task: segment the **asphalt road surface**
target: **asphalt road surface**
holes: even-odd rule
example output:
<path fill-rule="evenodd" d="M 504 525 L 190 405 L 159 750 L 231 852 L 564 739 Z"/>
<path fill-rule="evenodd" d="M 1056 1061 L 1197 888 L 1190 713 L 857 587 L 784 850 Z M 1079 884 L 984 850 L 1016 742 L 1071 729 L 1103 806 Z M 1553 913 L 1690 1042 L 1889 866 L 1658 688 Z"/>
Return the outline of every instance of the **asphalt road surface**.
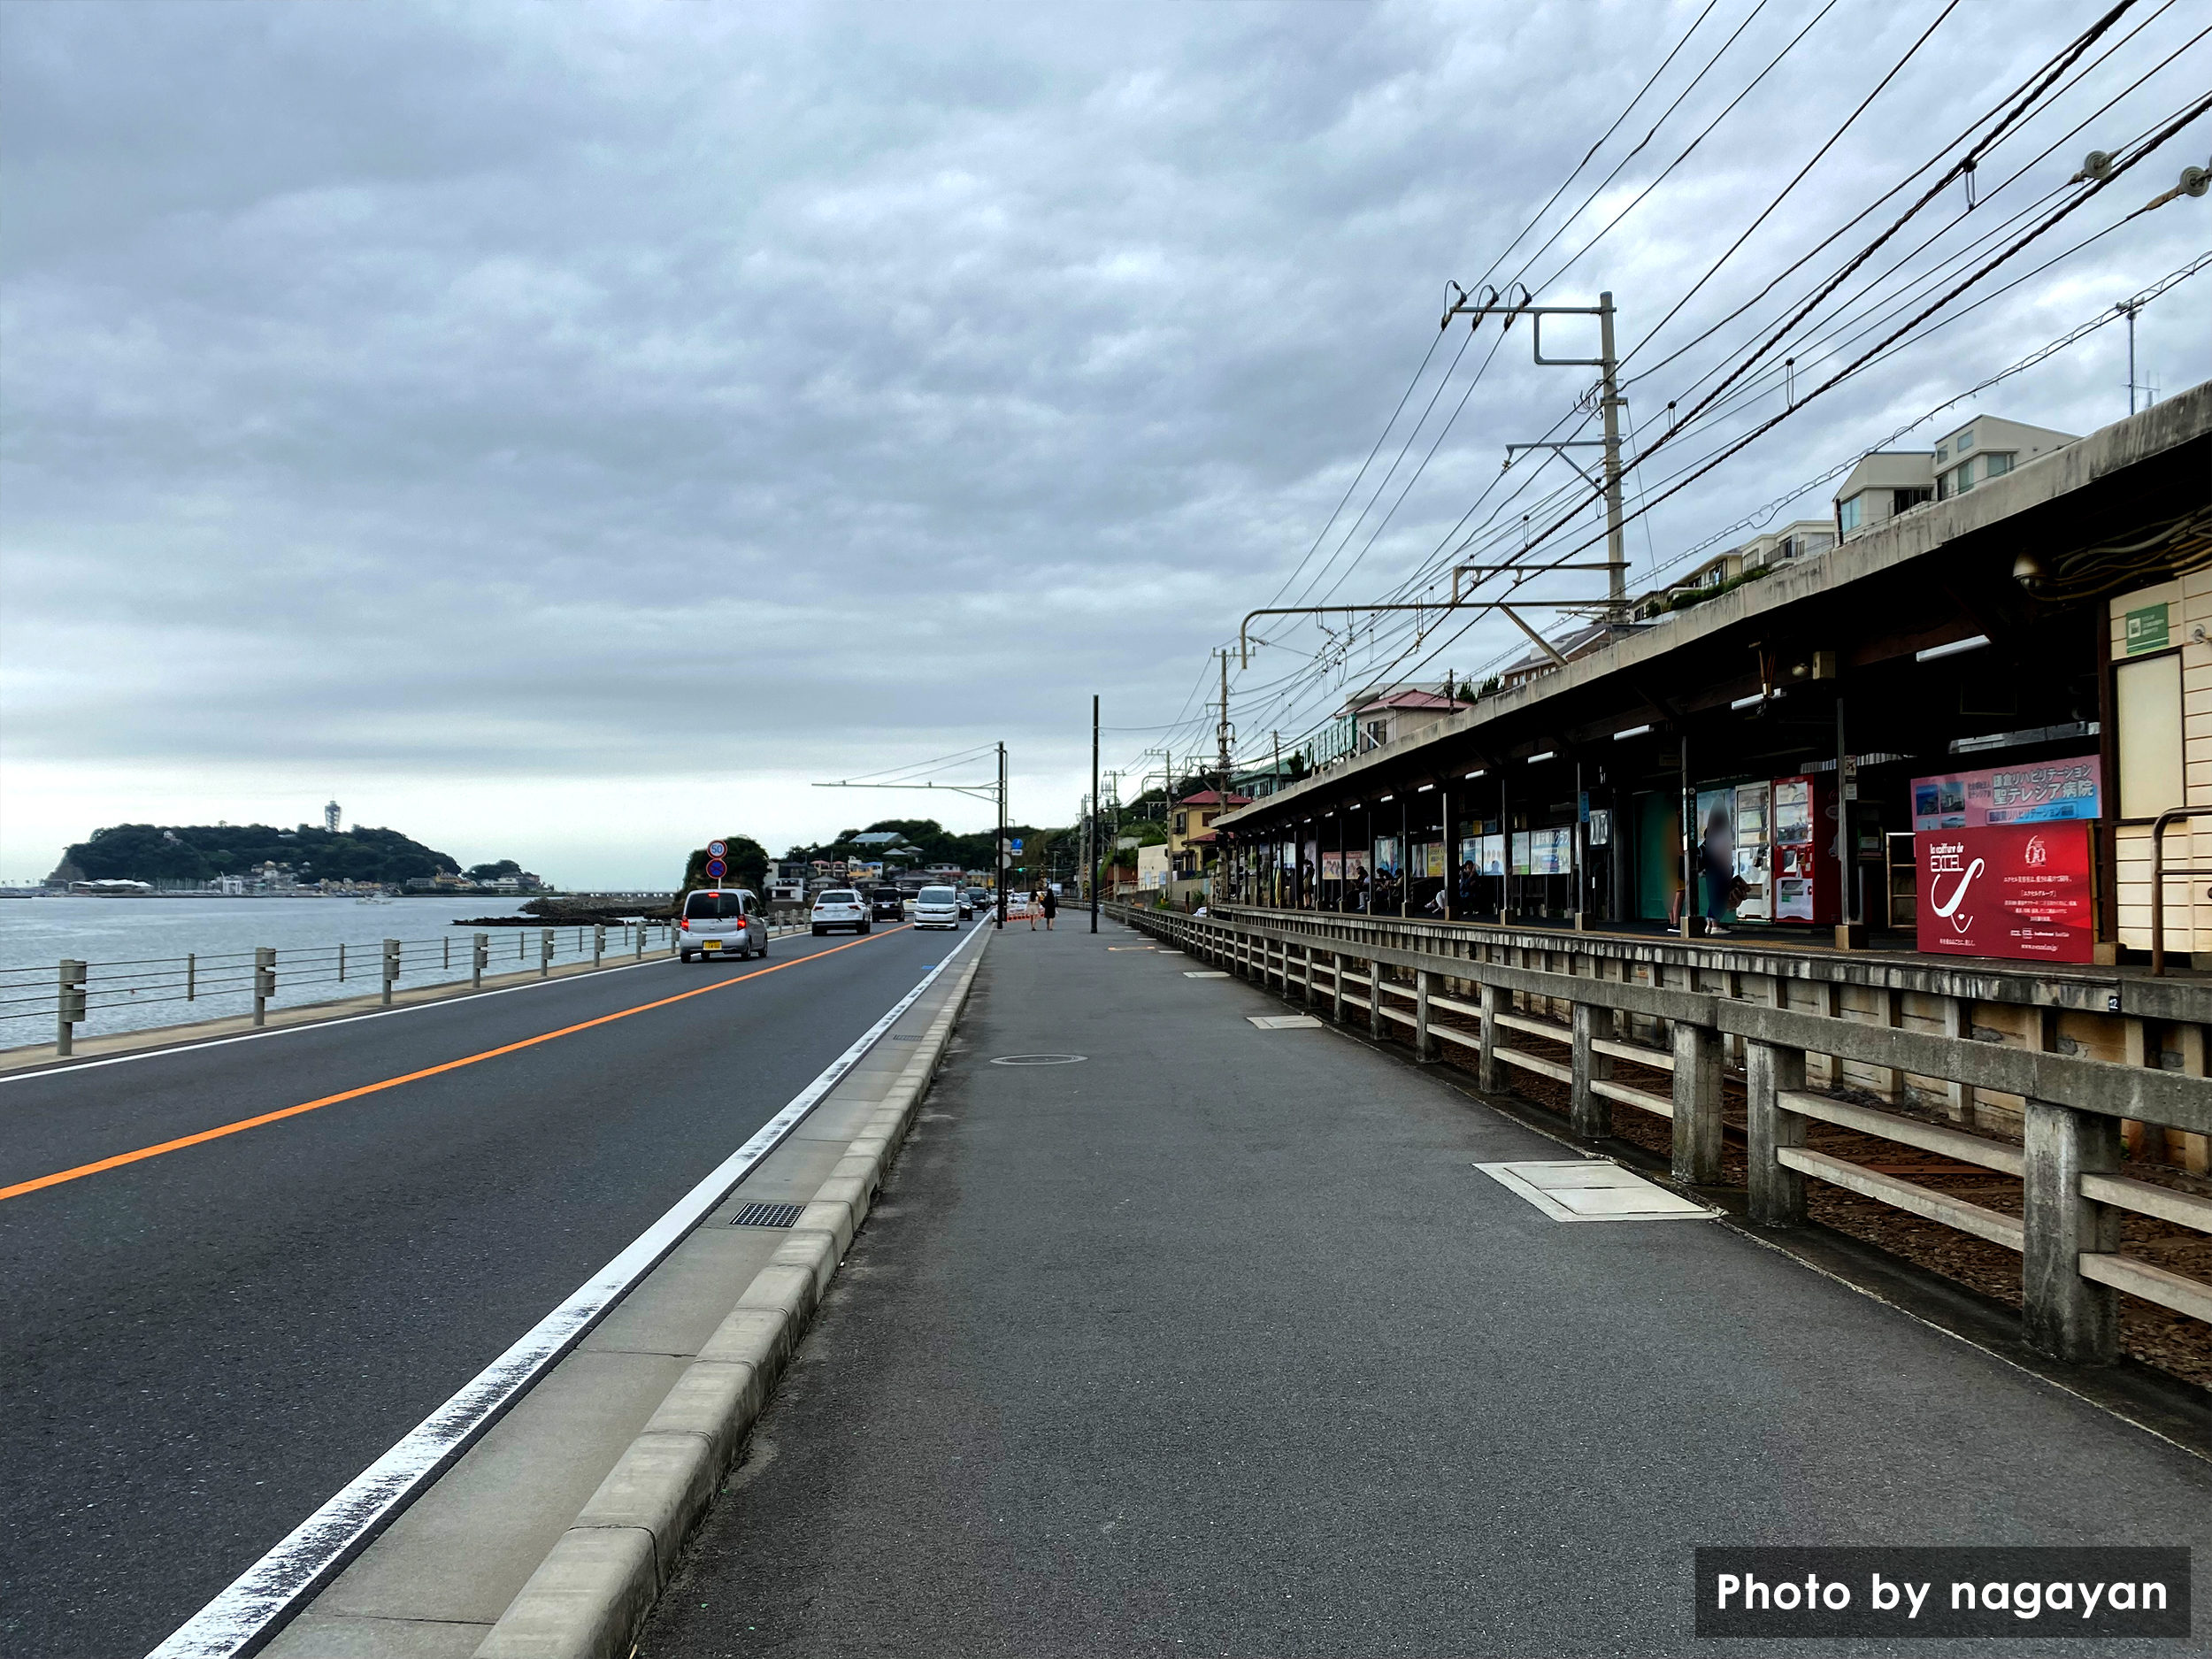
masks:
<path fill-rule="evenodd" d="M 0 1188 L 470 1057 L 711 984 L 719 989 L 0 1202 L 0 1651 L 16 1659 L 143 1654 L 611 1258 L 818 1073 L 953 947 L 953 937 L 880 926 L 868 937 L 777 940 L 767 962 L 647 965 L 368 1018 L 0 1082 Z"/>

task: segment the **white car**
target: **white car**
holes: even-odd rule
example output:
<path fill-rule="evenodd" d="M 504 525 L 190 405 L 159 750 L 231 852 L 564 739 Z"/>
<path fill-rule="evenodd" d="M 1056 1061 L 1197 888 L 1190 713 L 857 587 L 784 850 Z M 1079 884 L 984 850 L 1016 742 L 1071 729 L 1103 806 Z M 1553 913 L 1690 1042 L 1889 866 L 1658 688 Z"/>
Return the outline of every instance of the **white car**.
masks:
<path fill-rule="evenodd" d="M 858 891 L 849 888 L 831 888 L 817 895 L 810 913 L 811 933 L 819 937 L 834 929 L 849 928 L 856 934 L 864 934 L 872 931 L 869 906 Z"/>
<path fill-rule="evenodd" d="M 678 954 L 682 962 L 726 956 L 741 959 L 767 955 L 768 939 L 765 916 L 756 895 L 747 889 L 700 890 L 687 892 L 679 910 Z"/>
<path fill-rule="evenodd" d="M 913 902 L 912 920 L 917 930 L 935 927 L 956 929 L 961 919 L 960 896 L 955 888 L 943 886 L 933 886 L 921 888 Z"/>

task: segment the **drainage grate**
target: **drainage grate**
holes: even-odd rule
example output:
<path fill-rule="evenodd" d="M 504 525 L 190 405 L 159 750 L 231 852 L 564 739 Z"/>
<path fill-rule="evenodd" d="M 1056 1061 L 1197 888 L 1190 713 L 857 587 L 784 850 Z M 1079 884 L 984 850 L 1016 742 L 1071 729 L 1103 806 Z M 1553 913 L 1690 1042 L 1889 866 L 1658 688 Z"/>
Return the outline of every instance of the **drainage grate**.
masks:
<path fill-rule="evenodd" d="M 803 1213 L 804 1205 L 796 1203 L 766 1203 L 757 1202 L 745 1205 L 732 1220 L 731 1225 L 777 1228 L 791 1228 Z"/>

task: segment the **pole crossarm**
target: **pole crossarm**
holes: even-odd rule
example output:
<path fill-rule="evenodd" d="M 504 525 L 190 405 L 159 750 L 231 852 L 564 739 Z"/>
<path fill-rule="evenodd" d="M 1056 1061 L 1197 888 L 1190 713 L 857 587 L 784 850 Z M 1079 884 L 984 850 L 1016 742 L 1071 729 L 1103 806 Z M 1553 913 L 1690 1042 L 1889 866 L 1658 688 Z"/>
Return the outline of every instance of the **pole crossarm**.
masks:
<path fill-rule="evenodd" d="M 1305 616 L 1327 614 L 1501 609 L 1511 616 L 1516 606 L 1553 609 L 1572 609 L 1597 603 L 1588 600 L 1567 601 L 1517 600 L 1509 603 L 1502 600 L 1463 601 L 1455 597 L 1451 602 L 1396 603 L 1274 608 L 1263 608 L 1248 612 L 1240 622 L 1239 634 L 1240 667 L 1249 668 L 1248 626 L 1256 618 L 1266 616 Z M 1580 566 L 1532 567 L 1533 573 L 1555 568 L 1608 568 L 1603 565 Z M 1532 567 L 1502 566 L 1499 569 L 1528 569 Z"/>
<path fill-rule="evenodd" d="M 993 784 L 959 785 L 927 782 L 922 783 L 874 783 L 839 780 L 831 782 L 816 782 L 810 787 L 826 787 L 873 789 L 939 789 L 963 794 L 987 800 L 996 800 L 997 787 Z"/>

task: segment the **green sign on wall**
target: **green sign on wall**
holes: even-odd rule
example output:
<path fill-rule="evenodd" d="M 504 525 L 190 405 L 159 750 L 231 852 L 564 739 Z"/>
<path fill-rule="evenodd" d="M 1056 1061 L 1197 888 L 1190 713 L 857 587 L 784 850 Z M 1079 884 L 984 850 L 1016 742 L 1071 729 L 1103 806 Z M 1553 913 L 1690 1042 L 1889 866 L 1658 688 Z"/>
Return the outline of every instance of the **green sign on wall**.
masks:
<path fill-rule="evenodd" d="M 2163 649 L 2169 645 L 2169 605 L 2162 603 L 2125 612 L 2125 644 L 2128 656 Z"/>

